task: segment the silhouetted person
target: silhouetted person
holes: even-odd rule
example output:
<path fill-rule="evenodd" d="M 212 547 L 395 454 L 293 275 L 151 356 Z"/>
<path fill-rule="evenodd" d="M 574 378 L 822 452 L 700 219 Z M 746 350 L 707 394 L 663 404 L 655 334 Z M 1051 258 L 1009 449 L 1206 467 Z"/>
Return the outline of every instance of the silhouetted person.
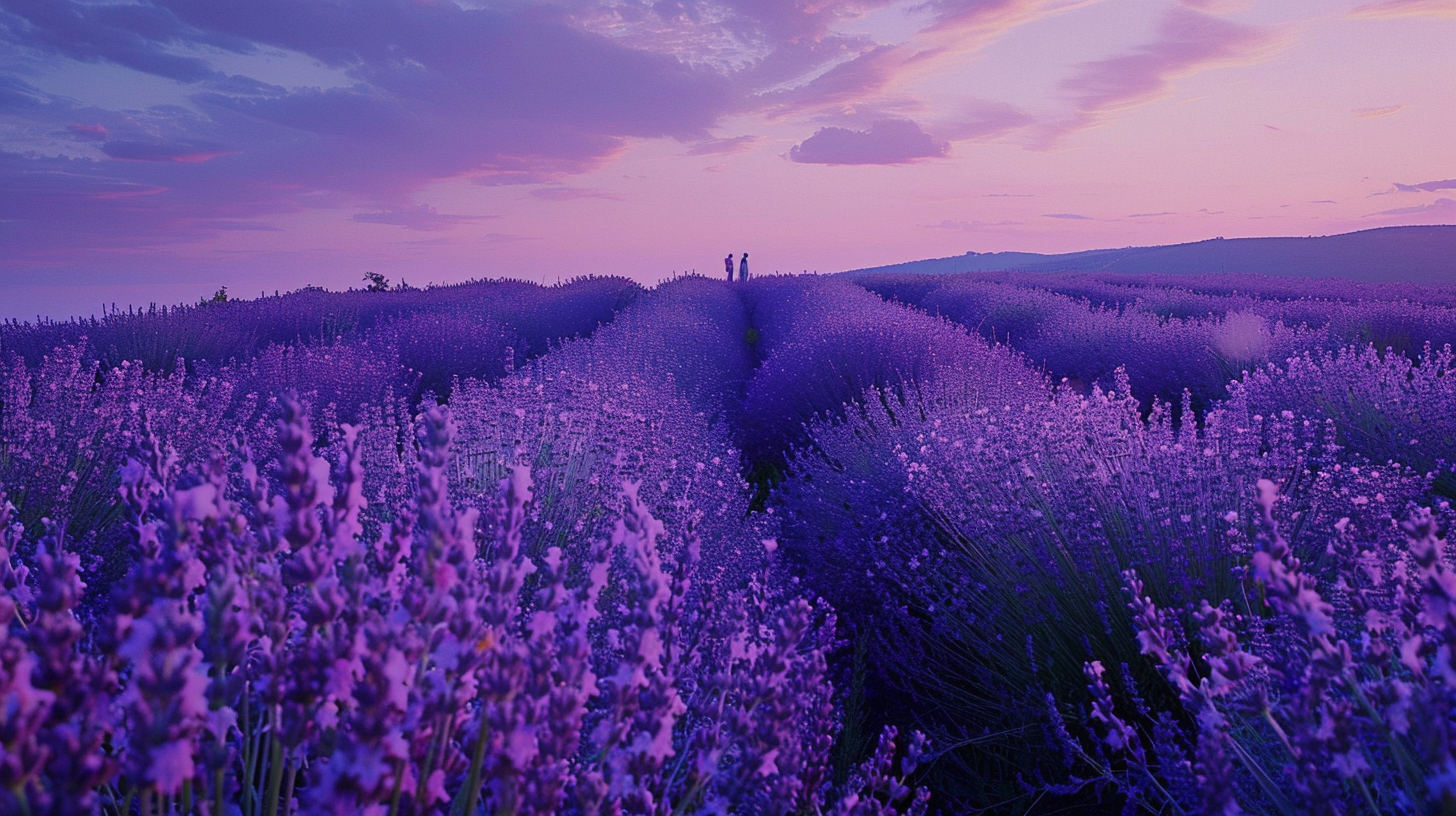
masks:
<path fill-rule="evenodd" d="M 730 252 L 725 259 L 725 268 L 728 282 L 733 282 L 734 276 L 734 263 L 733 256 Z"/>
<path fill-rule="evenodd" d="M 746 282 L 749 278 L 748 257 L 748 253 L 744 252 L 742 256 L 739 267 L 739 282 Z"/>

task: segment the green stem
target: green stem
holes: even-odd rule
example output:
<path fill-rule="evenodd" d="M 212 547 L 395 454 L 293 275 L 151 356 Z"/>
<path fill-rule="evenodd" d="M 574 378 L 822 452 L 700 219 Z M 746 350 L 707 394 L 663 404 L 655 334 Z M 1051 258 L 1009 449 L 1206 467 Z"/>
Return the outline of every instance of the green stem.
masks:
<path fill-rule="evenodd" d="M 388 816 L 397 816 L 399 812 L 399 806 L 402 794 L 402 790 L 404 773 L 404 760 L 395 762 L 394 775 L 394 783 L 389 807 Z"/>
<path fill-rule="evenodd" d="M 297 770 L 296 766 L 290 762 L 287 766 L 280 805 L 280 810 L 281 816 L 288 816 L 290 815 Z"/>
<path fill-rule="evenodd" d="M 242 711 L 240 722 L 243 734 L 242 744 L 243 748 L 242 764 L 241 795 L 244 813 L 257 816 L 257 805 L 254 787 L 254 767 L 257 759 L 256 746 L 256 734 L 250 719 L 250 681 L 245 683 L 243 692 Z"/>
<path fill-rule="evenodd" d="M 267 790 L 264 801 L 264 816 L 279 816 L 279 797 L 283 774 L 283 746 L 276 733 L 269 735 L 269 762 L 267 782 Z"/>
<path fill-rule="evenodd" d="M 464 791 L 464 808 L 460 811 L 461 816 L 471 816 L 474 811 L 480 787 L 480 779 L 488 734 L 482 710 L 482 717 L 476 742 L 473 751 Z"/>

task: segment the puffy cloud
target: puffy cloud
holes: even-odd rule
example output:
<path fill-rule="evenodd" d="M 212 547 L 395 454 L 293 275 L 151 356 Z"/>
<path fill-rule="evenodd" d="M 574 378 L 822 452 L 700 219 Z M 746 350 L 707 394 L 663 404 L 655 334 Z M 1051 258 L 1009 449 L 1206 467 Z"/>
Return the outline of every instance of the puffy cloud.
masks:
<path fill-rule="evenodd" d="M 863 165 L 867 164 L 892 165 L 945 156 L 949 150 L 949 144 L 926 133 L 914 121 L 899 119 L 888 119 L 874 122 L 868 130 L 860 131 L 837 127 L 822 128 L 803 142 L 789 149 L 789 158 L 795 162 L 840 165 Z"/>

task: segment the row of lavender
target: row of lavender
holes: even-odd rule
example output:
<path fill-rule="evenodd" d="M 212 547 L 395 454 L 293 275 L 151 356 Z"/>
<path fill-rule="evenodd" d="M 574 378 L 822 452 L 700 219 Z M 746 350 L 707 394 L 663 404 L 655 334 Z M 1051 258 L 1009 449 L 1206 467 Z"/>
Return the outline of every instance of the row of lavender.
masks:
<path fill-rule="evenodd" d="M 639 297 L 609 324 L 499 378 L 452 384 L 445 418 L 417 416 L 408 390 L 337 389 L 303 434 L 297 412 L 275 441 L 269 383 L 318 388 L 331 374 L 379 384 L 404 367 L 357 336 L 272 350 L 272 367 L 188 365 L 163 376 L 132 366 L 106 371 L 74 348 L 38 367 L 11 363 L 3 453 L 44 459 L 52 433 L 83 457 L 100 440 L 112 446 L 89 467 L 99 475 L 130 453 L 162 488 L 158 505 L 118 504 L 58 458 L 47 469 L 0 457 L 4 482 L 38 530 L 39 507 L 79 539 L 54 528 L 42 550 L 79 556 L 92 590 L 59 612 L 95 626 L 59 651 L 85 657 L 109 694 L 92 803 L 205 808 L 204 799 L 354 808 L 550 807 L 763 811 L 914 806 L 874 726 L 892 723 L 931 731 L 933 753 L 917 741 L 899 765 L 948 807 L 1021 806 L 1042 795 L 1168 810 L 1303 812 L 1329 802 L 1415 812 L 1441 799 L 1450 750 L 1449 644 L 1439 611 L 1450 562 L 1431 533 L 1450 513 L 1431 498 L 1453 443 L 1449 352 L 1413 359 L 1339 347 L 1328 325 L 1286 329 L 1247 310 L 1195 320 L 1161 318 L 1138 307 L 1106 312 L 1056 294 L 978 281 L 1002 317 L 1055 304 L 1046 359 L 1057 389 L 1014 331 L 1011 349 L 838 280 L 766 277 L 742 287 L 686 278 Z M 209 691 L 202 725 L 152 745 L 132 730 L 139 647 L 123 649 L 149 562 L 146 523 L 168 542 L 207 538 L 212 509 L 167 510 L 204 482 L 215 486 L 229 543 L 174 545 L 207 570 L 242 571 L 276 616 L 236 640 L 244 691 Z M 408 696 L 437 694 L 439 669 L 469 689 L 422 754 L 398 747 L 430 703 L 400 702 L 403 719 L 364 723 L 383 698 L 362 690 L 368 661 L 390 660 L 382 632 L 423 615 L 399 586 L 457 582 L 478 608 L 498 602 L 506 573 L 524 586 L 471 649 L 413 647 Z M 1230 398 L 1191 369 L 1137 368 L 1159 345 L 1208 353 L 1220 331 L 1246 373 Z M 429 518 L 446 476 L 456 504 L 482 510 L 480 559 L 442 555 Z M 566 646 L 583 640 L 598 693 L 550 703 Z M 343 466 L 327 488 L 316 470 L 308 489 L 262 463 L 303 455 L 302 437 Z M 281 496 L 332 489 L 342 499 L 311 504 L 322 538 L 294 547 Z M 40 596 L 17 591 L 10 655 L 43 654 Z M 167 787 L 124 759 L 132 749 L 189 753 L 192 775 Z M 345 770 L 388 743 L 391 792 L 364 791 Z M 529 467 L 533 495 L 510 543 L 497 484 L 518 484 Z M 201 622 L 194 645 L 208 655 L 210 581 L 170 597 Z M 307 705 L 351 712 L 299 737 L 283 724 Z M 264 701 L 272 677 L 325 678 L 293 690 L 295 710 Z M 21 567 L 56 570 L 30 539 L 12 546 Z M 346 667 L 321 675 L 303 665 L 332 647 Z M 525 711 L 564 705 L 558 737 Z M 638 746 L 612 767 L 598 732 Z M 1204 402 L 1153 403 L 1185 379 Z M 491 716 L 515 741 L 469 740 Z M 189 466 L 150 453 L 148 424 Z M 536 700 L 513 709 L 488 689 Z M 663 520 L 649 547 L 631 536 Z M 345 587 L 320 601 L 306 586 Z M 1401 718 L 1413 705 L 1445 716 Z M 378 610 L 373 624 L 342 609 Z M 434 632 L 474 626 L 454 617 Z M 1109 356 L 1088 352 L 1121 336 Z M 656 803 L 624 796 L 636 784 Z M 439 452 L 453 427 L 453 455 Z"/>
<path fill-rule="evenodd" d="M 934 764 L 938 796 L 978 807 L 995 803 L 1017 812 L 1046 794 L 1158 812 L 1419 813 L 1456 807 L 1456 619 L 1456 574 L 1438 531 L 1450 528 L 1450 463 L 1456 459 L 1456 391 L 1450 348 L 1409 356 L 1340 344 L 1332 323 L 1294 328 L 1253 320 L 1239 379 L 1194 410 L 1192 394 L 1160 401 L 1158 383 L 1194 386 L 1241 313 L 1195 319 L 1159 318 L 1138 306 L 1106 311 L 1052 292 L 972 279 L 874 281 L 880 291 L 917 292 L 917 301 L 990 336 L 985 321 L 1026 321 L 1011 347 L 1044 352 L 1058 386 L 979 365 L 873 391 L 841 417 L 813 421 L 775 497 L 787 548 L 867 645 L 890 704 L 945 746 Z M 1432 307 L 1345 303 L 1379 333 L 1389 307 L 1409 312 Z M 1038 395 L 996 393 L 986 375 L 1001 385 L 1036 386 Z M 1418 328 L 1438 337 L 1440 319 Z"/>
<path fill-rule="evenodd" d="M 7 377 L 0 478 L 22 509 L 5 513 L 1 729 L 0 809 L 36 812 L 632 812 L 884 812 L 923 809 L 926 797 L 901 783 L 926 752 L 918 737 L 897 754 L 893 730 L 841 749 L 828 658 L 838 638 L 834 613 L 774 564 L 777 527 L 772 516 L 749 516 L 739 456 L 726 425 L 752 369 L 746 308 L 732 289 L 691 279 L 652 293 L 588 339 L 569 341 L 497 382 L 455 381 L 446 404 L 414 416 L 400 389 L 400 364 L 361 338 L 274 348 L 241 365 L 180 365 L 164 375 L 130 363 L 107 369 L 80 345 L 60 348 L 33 368 L 14 358 Z M 271 383 L 309 394 L 316 408 L 275 396 Z"/>
<path fill-rule="evenodd" d="M 1427 344 L 1437 349 L 1456 342 L 1456 306 L 1446 288 L 1320 281 L 1261 280 L 1253 277 L 1146 277 L 1074 274 L 1048 275 L 1005 272 L 944 276 L 877 275 L 859 278 L 865 286 L 888 298 L 941 315 L 994 342 L 1008 343 L 1058 379 L 1067 378 L 1084 388 L 1095 382 L 1109 387 L 1115 370 L 1123 366 L 1140 398 L 1178 403 L 1183 389 L 1192 392 L 1196 411 L 1225 397 L 1225 385 L 1244 371 L 1266 362 L 1281 363 L 1296 353 L 1318 355 L 1369 346 L 1418 358 Z"/>

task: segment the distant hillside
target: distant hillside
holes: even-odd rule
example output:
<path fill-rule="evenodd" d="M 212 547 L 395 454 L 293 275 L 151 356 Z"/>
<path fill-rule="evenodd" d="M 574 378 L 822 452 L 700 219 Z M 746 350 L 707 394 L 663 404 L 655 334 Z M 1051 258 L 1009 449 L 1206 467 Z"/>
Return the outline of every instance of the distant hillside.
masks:
<path fill-rule="evenodd" d="M 879 273 L 940 274 L 1001 270 L 1197 274 L 1241 273 L 1291 277 L 1333 277 L 1369 282 L 1456 283 L 1456 225 L 1385 227 L 1332 236 L 1216 239 L 1173 245 L 1094 250 L 1062 254 L 1045 254 L 1016 252 L 976 253 L 848 271 L 849 276 Z"/>

